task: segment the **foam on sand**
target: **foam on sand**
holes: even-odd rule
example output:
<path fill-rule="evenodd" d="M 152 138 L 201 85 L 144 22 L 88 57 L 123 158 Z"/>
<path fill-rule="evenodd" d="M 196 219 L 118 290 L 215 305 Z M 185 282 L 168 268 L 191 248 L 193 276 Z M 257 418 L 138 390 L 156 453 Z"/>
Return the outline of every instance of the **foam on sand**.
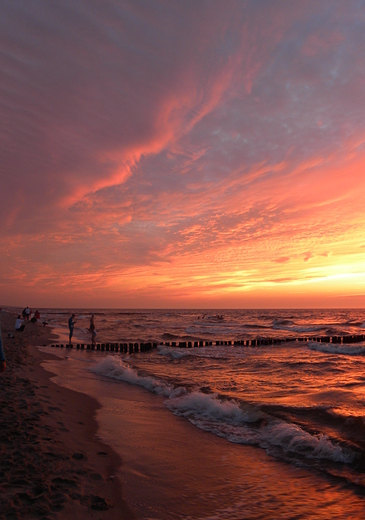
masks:
<path fill-rule="evenodd" d="M 198 390 L 190 392 L 185 388 L 179 387 L 175 389 L 156 378 L 139 374 L 123 361 L 113 356 L 109 356 L 89 370 L 96 374 L 143 387 L 149 391 L 167 398 L 165 405 L 176 415 L 187 418 L 190 422 L 199 428 L 225 438 L 230 442 L 260 446 L 270 453 L 279 447 L 282 453 L 295 454 L 310 459 L 326 459 L 334 462 L 349 463 L 353 462 L 355 456 L 353 452 L 334 443 L 327 436 L 311 434 L 294 424 L 275 418 L 252 405 L 240 403 L 233 400 L 224 400 L 214 393 L 207 394 Z"/>

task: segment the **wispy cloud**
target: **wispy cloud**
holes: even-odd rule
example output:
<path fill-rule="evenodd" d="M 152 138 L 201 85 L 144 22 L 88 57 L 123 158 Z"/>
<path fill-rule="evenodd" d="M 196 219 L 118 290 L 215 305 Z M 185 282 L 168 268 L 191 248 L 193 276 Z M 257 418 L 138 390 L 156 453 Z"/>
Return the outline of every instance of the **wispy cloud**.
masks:
<path fill-rule="evenodd" d="M 22 304 L 22 292 L 40 304 L 155 305 L 271 305 L 308 304 L 314 294 L 353 294 L 357 305 L 360 292 L 355 283 L 365 271 L 363 246 L 365 178 L 365 54 L 364 11 L 356 0 L 333 0 L 296 2 L 252 0 L 162 2 L 154 1 L 62 2 L 5 0 L 0 8 L 0 163 L 1 167 L 0 212 L 0 288 L 5 302 Z M 325 278 L 333 272 L 346 278 Z"/>

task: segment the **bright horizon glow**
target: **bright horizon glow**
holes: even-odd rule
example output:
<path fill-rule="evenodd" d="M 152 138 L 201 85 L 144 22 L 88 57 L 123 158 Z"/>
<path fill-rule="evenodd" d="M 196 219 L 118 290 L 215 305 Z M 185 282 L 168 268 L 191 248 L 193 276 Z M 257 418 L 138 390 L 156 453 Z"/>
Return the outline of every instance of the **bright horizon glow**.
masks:
<path fill-rule="evenodd" d="M 54 5 L 38 0 L 37 7 L 5 0 L 0 8 L 0 85 L 2 92 L 0 107 L 0 302 L 1 306 L 85 308 L 365 308 L 365 11 L 356 0 L 305 0 L 291 4 L 282 0 L 239 0 L 161 3 L 156 1 L 109 0 L 96 6 L 82 0 Z"/>

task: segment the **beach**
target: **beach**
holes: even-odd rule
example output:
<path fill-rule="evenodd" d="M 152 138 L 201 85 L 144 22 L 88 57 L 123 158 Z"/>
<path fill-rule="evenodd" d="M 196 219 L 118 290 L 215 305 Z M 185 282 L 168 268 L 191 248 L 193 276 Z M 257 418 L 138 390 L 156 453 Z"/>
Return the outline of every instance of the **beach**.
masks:
<path fill-rule="evenodd" d="M 364 344 L 351 346 L 310 342 L 253 348 L 222 346 L 186 349 L 162 345 L 148 353 L 131 354 L 51 347 L 46 345 L 65 342 L 68 310 L 42 310 L 55 328 L 27 322 L 24 333 L 14 332 L 15 314 L 1 312 L 2 333 L 8 369 L 0 375 L 3 417 L 1 432 L 1 482 L 0 519 L 42 518 L 174 520 L 307 519 L 363 519 L 364 503 L 362 457 L 362 381 Z M 195 334 L 200 326 L 206 335 L 210 326 L 215 334 L 239 330 L 237 312 L 226 313 L 224 323 L 199 319 L 191 324 L 195 313 L 167 312 L 121 312 L 99 311 L 97 318 L 100 337 L 125 334 L 129 323 L 131 333 L 145 340 L 152 333 L 162 337 L 170 324 L 170 335 L 179 328 Z M 298 313 L 290 322 L 271 312 L 254 319 L 250 314 L 252 334 L 257 334 L 257 323 L 264 319 L 263 331 L 267 331 L 267 322 L 272 321 L 271 333 L 283 334 L 283 328 L 328 329 L 329 314 L 321 325 L 311 323 L 317 315 Z M 356 316 L 344 314 L 333 333 L 364 328 Z M 87 338 L 88 311 L 77 312 L 78 336 Z M 339 389 L 342 380 L 333 378 L 336 371 L 340 374 L 347 369 L 342 398 Z M 336 415 L 325 412 L 334 395 L 336 399 Z M 327 392 L 319 392 L 328 373 Z M 355 416 L 359 415 L 357 430 L 352 427 Z M 346 417 L 339 416 L 351 406 L 351 413 Z M 247 313 L 242 313 L 242 322 L 249 322 Z"/>
<path fill-rule="evenodd" d="M 0 519 L 58 518 L 97 519 L 131 519 L 136 518 L 122 498 L 123 490 L 116 474 L 121 462 L 120 458 L 111 448 L 96 437 L 97 426 L 95 415 L 99 406 L 96 400 L 86 395 L 60 387 L 50 380 L 51 374 L 42 368 L 40 363 L 51 356 L 40 352 L 36 346 L 48 344 L 52 338 L 51 329 L 39 323 L 27 323 L 24 332 L 14 332 L 15 314 L 1 311 L 2 334 L 7 366 L 5 372 L 0 374 L 2 418 L 1 422 Z M 14 337 L 7 337 L 10 332 Z"/>

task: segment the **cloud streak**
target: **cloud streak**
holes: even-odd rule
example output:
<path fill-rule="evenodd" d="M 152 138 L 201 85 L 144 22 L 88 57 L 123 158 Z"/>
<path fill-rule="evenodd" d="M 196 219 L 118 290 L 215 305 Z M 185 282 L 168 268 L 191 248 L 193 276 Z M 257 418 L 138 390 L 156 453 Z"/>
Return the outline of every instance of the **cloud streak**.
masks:
<path fill-rule="evenodd" d="M 356 0 L 309 1 L 290 3 L 280 0 L 234 1 L 83 1 L 64 2 L 5 0 L 0 8 L 0 154 L 1 174 L 0 287 L 5 303 L 23 305 L 22 292 L 38 305 L 189 306 L 264 306 L 311 305 L 315 296 L 320 304 L 328 305 L 328 294 L 338 297 L 352 295 L 357 306 L 362 299 L 365 264 L 361 235 L 364 227 L 365 163 L 365 41 L 363 8 Z"/>

